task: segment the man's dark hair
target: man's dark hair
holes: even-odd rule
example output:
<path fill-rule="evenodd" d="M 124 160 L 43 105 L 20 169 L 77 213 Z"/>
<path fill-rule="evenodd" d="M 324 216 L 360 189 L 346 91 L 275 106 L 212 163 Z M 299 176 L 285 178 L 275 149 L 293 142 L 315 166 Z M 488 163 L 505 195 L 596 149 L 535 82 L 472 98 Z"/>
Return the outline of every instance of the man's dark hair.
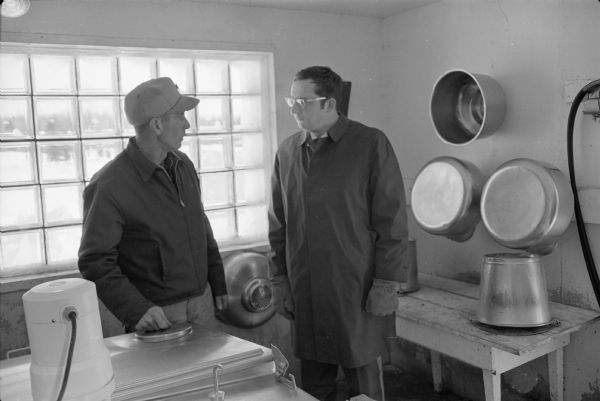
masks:
<path fill-rule="evenodd" d="M 312 80 L 315 85 L 315 93 L 319 96 L 335 99 L 338 110 L 341 103 L 342 81 L 341 77 L 330 68 L 325 66 L 312 66 L 301 70 L 295 74 L 294 79 L 295 81 L 300 80 Z"/>

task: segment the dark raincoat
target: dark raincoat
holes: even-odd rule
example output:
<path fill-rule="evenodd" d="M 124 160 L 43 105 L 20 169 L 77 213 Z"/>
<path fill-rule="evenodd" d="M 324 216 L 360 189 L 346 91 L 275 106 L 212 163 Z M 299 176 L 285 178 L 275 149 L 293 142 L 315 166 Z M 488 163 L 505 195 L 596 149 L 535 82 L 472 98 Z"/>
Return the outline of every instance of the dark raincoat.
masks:
<path fill-rule="evenodd" d="M 386 136 L 379 130 L 365 126 L 341 116 L 313 153 L 307 145 L 308 133 L 298 132 L 284 141 L 277 152 L 272 179 L 272 201 L 269 213 L 269 235 L 271 246 L 273 275 L 288 275 L 295 307 L 295 318 L 293 322 L 294 352 L 297 358 L 335 364 L 350 368 L 366 365 L 381 355 L 385 361 L 387 355 L 386 338 L 394 335 L 394 316 L 376 317 L 365 312 L 365 303 L 374 278 L 399 281 L 407 243 L 407 228 L 406 205 L 402 177 L 394 151 Z"/>

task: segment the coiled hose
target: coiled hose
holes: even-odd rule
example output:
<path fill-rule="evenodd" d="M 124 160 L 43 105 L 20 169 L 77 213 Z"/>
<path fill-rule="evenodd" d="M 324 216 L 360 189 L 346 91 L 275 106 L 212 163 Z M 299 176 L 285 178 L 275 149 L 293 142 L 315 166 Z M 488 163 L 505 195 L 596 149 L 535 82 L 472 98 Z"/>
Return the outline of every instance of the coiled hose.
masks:
<path fill-rule="evenodd" d="M 574 99 L 568 117 L 567 131 L 568 163 L 570 180 L 574 198 L 574 209 L 578 232 L 585 261 L 597 302 L 600 306 L 600 281 L 589 242 L 580 206 L 578 192 L 576 183 L 573 156 L 573 130 L 575 118 L 579 107 L 585 96 L 593 92 L 600 87 L 600 79 L 591 82 L 584 86 L 579 92 Z"/>

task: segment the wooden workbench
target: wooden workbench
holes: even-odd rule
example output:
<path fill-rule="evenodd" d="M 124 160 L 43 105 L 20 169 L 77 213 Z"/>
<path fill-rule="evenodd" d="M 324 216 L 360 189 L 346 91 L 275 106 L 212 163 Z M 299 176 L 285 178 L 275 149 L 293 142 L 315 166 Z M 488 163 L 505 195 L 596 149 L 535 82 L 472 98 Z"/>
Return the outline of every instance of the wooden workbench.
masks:
<path fill-rule="evenodd" d="M 396 315 L 396 336 L 430 349 L 434 389 L 440 392 L 442 388 L 442 378 L 440 353 L 447 355 L 482 369 L 486 401 L 501 401 L 500 375 L 503 373 L 539 357 L 547 355 L 548 359 L 550 396 L 552 401 L 563 401 L 563 350 L 570 342 L 570 335 L 586 325 L 600 321 L 600 312 L 550 302 L 551 316 L 561 323 L 542 334 L 526 335 L 508 335 L 492 333 L 477 326 L 476 313 L 479 302 L 479 286 L 454 280 L 420 274 L 419 279 L 420 289 L 399 298 L 399 305 Z"/>

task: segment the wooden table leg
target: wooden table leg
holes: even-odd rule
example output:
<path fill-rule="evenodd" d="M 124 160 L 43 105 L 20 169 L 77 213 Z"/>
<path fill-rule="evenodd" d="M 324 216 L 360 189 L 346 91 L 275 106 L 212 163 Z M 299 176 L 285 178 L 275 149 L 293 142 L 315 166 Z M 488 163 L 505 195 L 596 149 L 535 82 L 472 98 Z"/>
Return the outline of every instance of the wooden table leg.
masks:
<path fill-rule="evenodd" d="M 563 401 L 564 382 L 563 359 L 563 348 L 560 348 L 555 351 L 548 354 L 549 386 L 550 397 L 551 401 Z"/>
<path fill-rule="evenodd" d="M 501 401 L 501 375 L 482 368 L 484 385 L 485 395 L 485 401 Z"/>
<path fill-rule="evenodd" d="M 441 357 L 439 352 L 432 350 L 430 351 L 431 359 L 432 374 L 433 380 L 434 390 L 437 392 L 441 392 L 443 387 L 442 378 L 442 374 Z"/>

